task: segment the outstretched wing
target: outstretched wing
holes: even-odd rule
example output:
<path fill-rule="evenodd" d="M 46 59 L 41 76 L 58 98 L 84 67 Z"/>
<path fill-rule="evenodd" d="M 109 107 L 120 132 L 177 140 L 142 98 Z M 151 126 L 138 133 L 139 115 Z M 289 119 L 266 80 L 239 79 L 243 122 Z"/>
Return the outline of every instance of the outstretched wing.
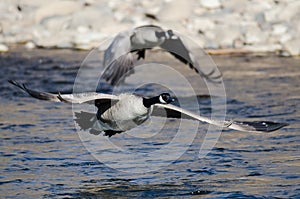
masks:
<path fill-rule="evenodd" d="M 131 46 L 130 37 L 132 33 L 132 31 L 126 31 L 118 34 L 114 39 L 110 45 L 105 51 L 104 55 L 103 66 L 105 67 L 103 72 L 101 76 L 104 79 L 112 85 L 116 85 L 122 82 L 126 76 L 127 76 L 133 73 L 134 64 L 133 57 L 131 51 Z"/>
<path fill-rule="evenodd" d="M 107 94 L 92 92 L 81 93 L 67 94 L 59 94 L 61 93 L 56 94 L 45 92 L 38 91 L 30 89 L 29 89 L 24 85 L 26 84 L 21 84 L 15 81 L 11 80 L 7 81 L 23 90 L 31 96 L 38 99 L 43 100 L 57 102 L 75 103 L 79 104 L 83 103 L 87 103 L 92 102 L 93 104 L 95 100 L 118 100 L 119 98 L 118 96 Z"/>
<path fill-rule="evenodd" d="M 183 63 L 188 65 L 191 69 L 194 69 L 196 73 L 197 73 L 202 77 L 209 81 L 213 82 L 214 83 L 220 83 L 222 75 L 221 74 L 216 72 L 213 68 L 210 72 L 206 73 L 202 70 L 194 56 L 188 48 L 180 38 L 179 36 L 174 34 L 172 30 L 167 31 L 172 35 L 171 37 L 166 39 L 160 46 L 161 48 L 165 50 L 171 54 L 176 58 Z"/>
<path fill-rule="evenodd" d="M 209 118 L 198 115 L 189 111 L 173 105 L 169 104 L 168 105 L 162 104 L 155 104 L 153 110 L 152 115 L 157 116 L 164 116 L 172 118 L 177 118 L 192 119 L 204 122 L 225 128 L 228 128 L 241 131 L 250 132 L 271 132 L 279 129 L 283 127 L 289 125 L 285 123 L 281 123 L 266 121 L 256 121 L 252 122 L 244 121 L 228 121 L 230 120 L 221 121 L 213 120 Z M 159 109 L 163 109 L 165 111 L 163 111 Z"/>

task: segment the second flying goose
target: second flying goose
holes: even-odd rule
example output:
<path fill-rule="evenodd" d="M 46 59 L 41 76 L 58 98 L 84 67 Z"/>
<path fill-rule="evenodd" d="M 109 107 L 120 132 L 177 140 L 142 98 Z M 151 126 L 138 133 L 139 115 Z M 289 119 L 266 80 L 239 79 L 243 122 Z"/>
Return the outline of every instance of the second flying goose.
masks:
<path fill-rule="evenodd" d="M 131 30 L 121 32 L 115 37 L 109 46 L 105 51 L 103 65 L 105 69 L 101 77 L 112 85 L 117 85 L 123 81 L 125 77 L 133 73 L 134 71 L 134 62 L 140 59 L 145 59 L 145 50 L 157 47 L 159 47 L 167 51 L 180 61 L 190 66 L 196 72 L 207 80 L 216 83 L 220 83 L 221 74 L 219 74 L 213 69 L 209 72 L 204 72 L 191 51 L 179 35 L 170 30 L 165 30 L 158 26 L 152 25 L 144 25 Z M 133 56 L 137 53 L 137 57 Z"/>

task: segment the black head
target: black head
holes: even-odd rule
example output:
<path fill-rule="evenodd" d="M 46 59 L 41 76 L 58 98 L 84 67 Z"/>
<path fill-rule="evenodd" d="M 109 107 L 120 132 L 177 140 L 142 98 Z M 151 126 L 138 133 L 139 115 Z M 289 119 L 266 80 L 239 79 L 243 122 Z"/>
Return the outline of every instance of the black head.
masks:
<path fill-rule="evenodd" d="M 161 38 L 166 37 L 166 35 L 164 31 L 155 31 L 155 33 L 156 37 L 160 39 Z"/>
<path fill-rule="evenodd" d="M 155 31 L 155 34 L 157 38 L 161 38 L 170 39 L 177 37 L 176 36 L 172 30 L 168 30 L 166 31 Z"/>
<path fill-rule="evenodd" d="M 158 103 L 163 104 L 168 104 L 174 101 L 174 98 L 171 97 L 169 93 L 163 93 L 159 95 L 151 98 L 143 98 L 143 105 L 148 108 L 149 108 L 153 105 Z"/>
<path fill-rule="evenodd" d="M 163 93 L 159 95 L 159 99 L 160 103 L 164 104 L 168 104 L 174 101 L 175 99 L 171 97 L 169 93 Z"/>
<path fill-rule="evenodd" d="M 167 30 L 167 33 L 171 39 L 172 36 L 175 36 L 174 32 L 171 30 Z"/>

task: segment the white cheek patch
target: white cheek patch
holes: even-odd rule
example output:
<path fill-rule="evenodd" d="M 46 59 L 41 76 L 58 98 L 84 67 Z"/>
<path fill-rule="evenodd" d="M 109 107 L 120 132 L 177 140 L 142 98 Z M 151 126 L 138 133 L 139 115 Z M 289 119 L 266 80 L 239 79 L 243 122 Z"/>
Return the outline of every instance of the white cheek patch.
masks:
<path fill-rule="evenodd" d="M 159 100 L 162 104 L 166 104 L 166 101 L 161 97 L 163 96 L 159 96 Z"/>
<path fill-rule="evenodd" d="M 166 39 L 171 39 L 175 40 L 179 39 L 178 35 L 177 37 L 172 31 L 170 35 L 169 31 L 165 31 L 165 35 Z"/>
<path fill-rule="evenodd" d="M 165 33 L 165 35 L 166 39 L 170 39 L 171 37 L 169 33 L 168 32 L 167 30 Z"/>

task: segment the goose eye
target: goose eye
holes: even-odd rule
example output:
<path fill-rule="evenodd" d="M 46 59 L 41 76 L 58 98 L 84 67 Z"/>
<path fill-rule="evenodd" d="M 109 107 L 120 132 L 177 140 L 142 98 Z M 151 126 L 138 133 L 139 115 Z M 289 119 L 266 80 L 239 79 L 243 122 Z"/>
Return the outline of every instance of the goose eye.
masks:
<path fill-rule="evenodd" d="M 169 97 L 167 94 L 163 94 L 162 97 L 164 101 L 167 101 Z"/>

